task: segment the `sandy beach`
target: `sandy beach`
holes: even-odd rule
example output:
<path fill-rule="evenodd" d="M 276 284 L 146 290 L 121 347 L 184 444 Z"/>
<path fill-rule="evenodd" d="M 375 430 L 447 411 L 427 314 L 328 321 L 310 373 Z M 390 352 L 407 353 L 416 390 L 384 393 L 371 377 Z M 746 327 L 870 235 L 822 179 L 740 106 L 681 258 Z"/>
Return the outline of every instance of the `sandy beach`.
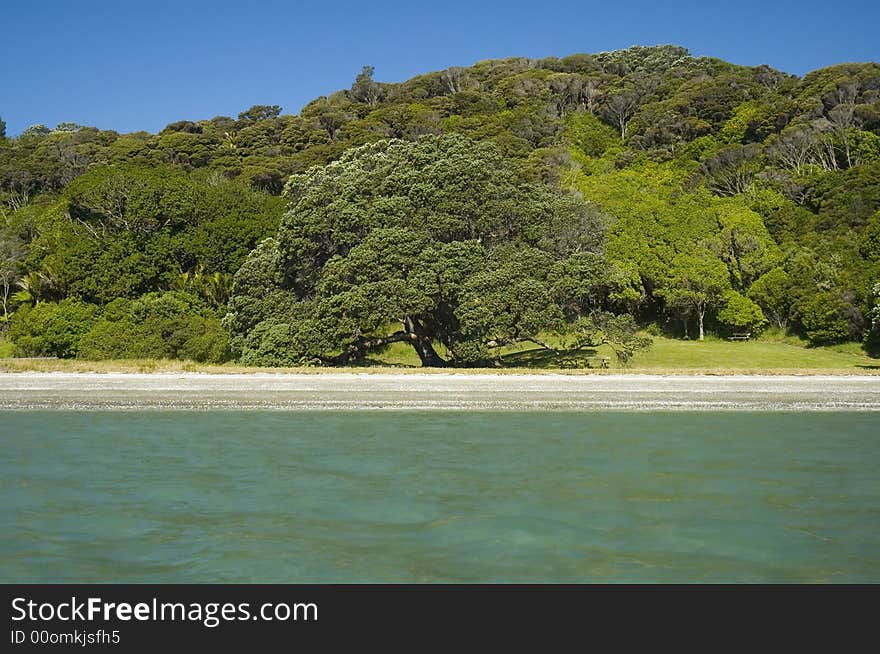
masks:
<path fill-rule="evenodd" d="M 729 410 L 821 411 L 838 410 L 880 411 L 880 376 L 633 375 L 592 375 L 394 374 L 240 374 L 164 373 L 149 374 L 103 373 L 0 373 L 0 410 L 59 409 L 73 410 L 202 409 L 350 410 L 355 409 L 448 410 Z"/>

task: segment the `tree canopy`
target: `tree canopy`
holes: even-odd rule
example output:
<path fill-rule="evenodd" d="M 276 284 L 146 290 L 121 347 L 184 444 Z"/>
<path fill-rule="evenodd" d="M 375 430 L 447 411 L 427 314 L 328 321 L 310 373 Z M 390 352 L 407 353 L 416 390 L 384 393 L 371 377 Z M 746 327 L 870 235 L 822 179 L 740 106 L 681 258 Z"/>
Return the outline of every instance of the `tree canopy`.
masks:
<path fill-rule="evenodd" d="M 282 219 L 277 238 L 260 244 L 236 276 L 227 321 L 245 362 L 258 364 L 288 356 L 288 362 L 345 362 L 363 357 L 394 342 L 409 342 L 425 365 L 468 365 L 487 361 L 492 350 L 514 342 L 537 339 L 543 331 L 558 329 L 563 319 L 562 296 L 563 281 L 575 286 L 582 269 L 569 265 L 574 258 L 601 251 L 606 217 L 574 196 L 528 181 L 525 172 L 491 143 L 480 143 L 458 135 L 424 137 L 414 142 L 391 140 L 350 150 L 338 162 L 291 177 L 285 189 L 291 206 Z M 285 354 L 274 351 L 266 342 L 280 340 Z"/>
<path fill-rule="evenodd" d="M 123 133 L 70 123 L 32 126 L 17 136 L 6 135 L 0 119 L 0 329 L 22 335 L 21 351 L 77 355 L 84 332 L 73 330 L 69 345 L 31 338 L 65 312 L 76 325 L 116 301 L 177 292 L 197 298 L 223 325 L 235 357 L 273 365 L 351 361 L 369 356 L 395 340 L 412 344 L 426 363 L 468 365 L 492 362 L 503 344 L 575 328 L 593 315 L 631 316 L 634 324 L 680 338 L 771 326 L 821 344 L 857 339 L 876 354 L 876 287 L 880 278 L 880 63 L 835 64 L 798 78 L 766 66 L 740 66 L 669 45 L 537 59 L 513 57 L 426 73 L 400 83 L 380 82 L 381 70 L 353 65 L 351 86 L 317 98 L 293 116 L 276 104 L 257 104 L 233 116 L 176 120 L 157 133 Z M 202 319 L 201 308 L 175 303 L 183 315 Z"/>

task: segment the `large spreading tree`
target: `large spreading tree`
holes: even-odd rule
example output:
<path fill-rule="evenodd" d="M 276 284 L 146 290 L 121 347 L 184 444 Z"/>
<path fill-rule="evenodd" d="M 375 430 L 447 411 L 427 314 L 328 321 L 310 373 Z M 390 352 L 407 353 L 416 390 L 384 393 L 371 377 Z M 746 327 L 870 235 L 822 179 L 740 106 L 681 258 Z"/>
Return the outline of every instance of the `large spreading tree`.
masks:
<path fill-rule="evenodd" d="M 585 255 L 600 259 L 605 217 L 594 207 L 573 196 L 533 182 L 491 142 L 475 142 L 461 135 L 427 136 L 413 142 L 390 140 L 353 149 L 336 162 L 292 177 L 285 190 L 291 204 L 276 236 L 257 247 L 236 275 L 226 323 L 243 362 L 263 365 L 340 364 L 358 360 L 397 341 L 411 344 L 424 366 L 480 365 L 506 344 L 527 341 L 543 344 L 542 333 L 564 330 L 568 313 L 590 310 L 595 298 L 589 293 L 572 295 L 571 288 L 602 288 L 603 267 L 581 265 Z"/>

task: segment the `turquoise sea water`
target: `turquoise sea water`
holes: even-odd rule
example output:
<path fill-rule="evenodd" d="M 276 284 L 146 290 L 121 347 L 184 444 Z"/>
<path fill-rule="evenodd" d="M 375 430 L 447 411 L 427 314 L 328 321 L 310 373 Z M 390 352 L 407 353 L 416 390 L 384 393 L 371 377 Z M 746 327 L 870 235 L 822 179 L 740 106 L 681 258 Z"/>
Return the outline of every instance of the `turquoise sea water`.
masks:
<path fill-rule="evenodd" d="M 0 412 L 1 582 L 880 582 L 880 413 L 303 412 L 192 412 L 178 411 L 102 412 Z"/>

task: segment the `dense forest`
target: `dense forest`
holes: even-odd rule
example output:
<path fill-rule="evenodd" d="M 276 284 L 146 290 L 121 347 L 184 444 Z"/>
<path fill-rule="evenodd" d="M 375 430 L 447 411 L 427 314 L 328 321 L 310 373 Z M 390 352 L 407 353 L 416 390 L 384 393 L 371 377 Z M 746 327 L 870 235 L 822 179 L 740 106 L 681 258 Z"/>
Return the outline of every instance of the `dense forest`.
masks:
<path fill-rule="evenodd" d="M 610 343 L 623 362 L 646 343 L 645 332 L 692 339 L 772 328 L 801 336 L 814 345 L 858 341 L 873 355 L 880 355 L 880 63 L 839 64 L 798 77 L 764 66 L 742 67 L 671 45 L 555 58 L 491 60 L 422 75 L 401 83 L 380 83 L 366 65 L 348 88 L 314 100 L 297 115 L 283 115 L 279 106 L 254 106 L 235 117 L 175 121 L 157 134 L 124 134 L 73 124 L 37 125 L 8 138 L 0 120 L 0 322 L 17 356 L 107 358 L 183 358 L 212 363 L 233 360 L 257 366 L 357 363 L 397 341 L 411 344 L 424 365 L 488 365 L 505 346 L 525 341 L 548 347 L 548 334 L 574 348 Z"/>

